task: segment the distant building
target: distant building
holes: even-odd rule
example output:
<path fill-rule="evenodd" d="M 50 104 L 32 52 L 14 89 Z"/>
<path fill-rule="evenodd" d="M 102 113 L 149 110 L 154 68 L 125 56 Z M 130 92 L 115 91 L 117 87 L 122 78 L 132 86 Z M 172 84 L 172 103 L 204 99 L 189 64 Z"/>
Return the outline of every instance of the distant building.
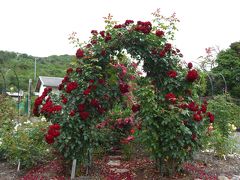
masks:
<path fill-rule="evenodd" d="M 58 77 L 51 77 L 43 76 L 39 76 L 39 77 L 36 87 L 35 91 L 35 95 L 39 95 L 38 96 L 42 95 L 43 92 L 46 87 L 51 87 L 53 91 L 53 92 L 57 92 L 58 91 L 58 87 L 61 83 L 63 79 L 64 78 Z"/>
<path fill-rule="evenodd" d="M 24 94 L 24 93 L 21 89 L 18 94 L 18 92 L 6 92 L 7 95 L 12 97 L 15 101 L 21 100 L 23 98 Z"/>

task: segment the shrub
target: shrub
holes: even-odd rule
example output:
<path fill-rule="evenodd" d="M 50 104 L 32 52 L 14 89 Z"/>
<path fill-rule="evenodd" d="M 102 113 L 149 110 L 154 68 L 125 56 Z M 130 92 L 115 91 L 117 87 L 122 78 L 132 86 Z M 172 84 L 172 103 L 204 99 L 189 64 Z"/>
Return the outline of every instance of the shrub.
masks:
<path fill-rule="evenodd" d="M 232 152 L 236 147 L 236 143 L 234 143 L 234 139 L 231 137 L 234 131 L 235 133 L 236 127 L 240 127 L 240 107 L 232 102 L 231 101 L 231 97 L 227 94 L 223 94 L 225 95 L 220 95 L 216 96 L 211 100 L 208 103 L 209 110 L 210 110 L 215 114 L 215 118 L 216 120 L 213 124 L 213 131 L 210 135 L 205 137 L 204 139 L 205 143 L 204 142 L 204 147 L 209 149 L 209 148 L 214 150 L 216 154 L 220 156 L 225 155 Z"/>

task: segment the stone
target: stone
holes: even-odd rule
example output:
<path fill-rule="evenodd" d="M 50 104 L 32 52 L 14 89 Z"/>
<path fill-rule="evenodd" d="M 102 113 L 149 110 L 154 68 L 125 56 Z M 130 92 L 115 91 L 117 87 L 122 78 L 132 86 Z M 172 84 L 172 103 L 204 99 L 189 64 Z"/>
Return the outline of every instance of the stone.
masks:
<path fill-rule="evenodd" d="M 128 172 L 130 171 L 127 169 L 126 169 L 113 168 L 109 169 L 115 173 L 121 173 L 119 174 Z"/>
<path fill-rule="evenodd" d="M 109 159 L 114 160 L 118 160 L 122 159 L 122 157 L 120 156 L 115 155 L 117 156 L 109 156 Z"/>
<path fill-rule="evenodd" d="M 107 165 L 112 166 L 120 166 L 120 160 L 109 160 L 109 163 L 108 161 Z"/>
<path fill-rule="evenodd" d="M 228 180 L 230 179 L 223 175 L 219 176 L 218 175 L 218 180 Z"/>
<path fill-rule="evenodd" d="M 233 180 L 240 180 L 240 175 L 235 175 L 230 179 Z"/>

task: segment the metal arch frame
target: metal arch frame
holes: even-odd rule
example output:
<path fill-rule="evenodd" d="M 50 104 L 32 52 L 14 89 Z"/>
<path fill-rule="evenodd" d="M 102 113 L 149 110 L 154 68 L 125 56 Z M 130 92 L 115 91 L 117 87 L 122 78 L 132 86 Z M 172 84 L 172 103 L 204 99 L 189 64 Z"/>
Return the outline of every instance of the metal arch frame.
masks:
<path fill-rule="evenodd" d="M 211 93 L 212 97 L 213 95 L 214 87 L 213 89 L 214 85 L 213 87 L 213 81 L 206 69 L 202 68 L 200 64 L 198 62 L 192 61 L 195 63 L 199 66 L 199 68 L 205 72 L 207 76 L 210 81 L 211 87 Z"/>
<path fill-rule="evenodd" d="M 4 95 L 6 92 L 6 80 L 3 72 L 0 68 L 0 72 L 2 76 L 4 84 L 4 90 L 2 92 Z"/>

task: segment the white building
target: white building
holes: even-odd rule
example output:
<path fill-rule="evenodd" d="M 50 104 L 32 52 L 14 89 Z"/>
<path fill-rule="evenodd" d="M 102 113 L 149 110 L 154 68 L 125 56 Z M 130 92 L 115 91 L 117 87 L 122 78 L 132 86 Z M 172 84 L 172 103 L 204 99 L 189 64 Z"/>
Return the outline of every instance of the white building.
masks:
<path fill-rule="evenodd" d="M 57 92 L 58 91 L 58 87 L 61 83 L 63 79 L 64 78 L 56 77 L 51 77 L 43 76 L 39 76 L 39 77 L 36 87 L 35 91 L 35 95 L 39 95 L 38 96 L 42 95 L 43 92 L 46 87 L 51 87 L 53 91 L 53 92 Z"/>

